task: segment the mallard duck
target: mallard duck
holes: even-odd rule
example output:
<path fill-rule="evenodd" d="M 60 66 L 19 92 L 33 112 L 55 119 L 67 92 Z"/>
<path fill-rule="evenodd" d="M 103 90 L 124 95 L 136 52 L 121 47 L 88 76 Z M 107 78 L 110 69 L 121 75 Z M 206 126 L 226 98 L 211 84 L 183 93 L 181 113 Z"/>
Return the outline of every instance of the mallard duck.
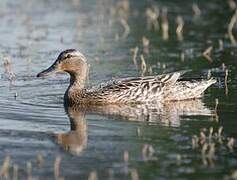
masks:
<path fill-rule="evenodd" d="M 83 105 L 96 104 L 118 104 L 137 103 L 160 102 L 174 101 L 192 99 L 200 98 L 205 90 L 211 85 L 217 81 L 213 79 L 198 81 L 193 80 L 191 81 L 186 81 L 179 78 L 184 72 L 182 71 L 159 75 L 142 77 L 133 77 L 122 79 L 114 80 L 94 88 L 88 89 L 85 88 L 85 83 L 87 78 L 88 72 L 88 64 L 86 59 L 84 55 L 78 51 L 74 49 L 67 49 L 59 54 L 55 62 L 47 69 L 39 73 L 36 77 L 44 77 L 59 72 L 65 72 L 69 73 L 70 77 L 70 84 L 65 93 L 64 97 L 65 103 L 72 104 L 79 104 Z"/>

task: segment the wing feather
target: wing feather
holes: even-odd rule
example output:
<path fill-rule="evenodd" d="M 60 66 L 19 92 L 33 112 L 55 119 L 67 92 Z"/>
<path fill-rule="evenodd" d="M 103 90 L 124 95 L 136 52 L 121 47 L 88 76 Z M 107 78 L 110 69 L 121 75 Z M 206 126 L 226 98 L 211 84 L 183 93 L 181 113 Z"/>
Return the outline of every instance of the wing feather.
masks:
<path fill-rule="evenodd" d="M 107 84 L 94 89 L 90 90 L 91 93 L 96 92 L 95 94 L 97 94 L 97 98 L 98 98 L 98 94 L 101 94 L 101 96 L 108 95 L 121 100 L 121 101 L 132 100 L 136 100 L 145 101 L 150 99 L 151 98 L 158 97 L 162 92 L 164 88 L 172 85 L 176 83 L 182 74 L 183 74 L 187 71 L 181 71 L 177 72 L 160 75 L 154 76 L 139 77 L 135 77 L 120 79 L 108 82 Z"/>

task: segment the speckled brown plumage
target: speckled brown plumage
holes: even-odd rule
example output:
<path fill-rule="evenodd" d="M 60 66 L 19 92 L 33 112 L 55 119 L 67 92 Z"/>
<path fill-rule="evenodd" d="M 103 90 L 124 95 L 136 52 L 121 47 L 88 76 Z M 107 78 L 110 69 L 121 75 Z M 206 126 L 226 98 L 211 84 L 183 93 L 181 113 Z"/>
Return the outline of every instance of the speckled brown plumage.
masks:
<path fill-rule="evenodd" d="M 70 73 L 70 84 L 64 95 L 65 102 L 69 104 L 113 104 L 120 103 L 118 104 L 135 103 L 156 102 L 175 101 L 180 100 L 193 99 L 201 97 L 204 91 L 211 85 L 217 81 L 213 79 L 198 81 L 181 81 L 180 76 L 184 73 L 183 71 L 160 75 L 154 76 L 140 77 L 120 79 L 106 83 L 97 87 L 90 89 L 85 89 L 85 82 L 87 77 L 88 71 L 88 67 L 86 59 L 81 53 L 73 49 L 70 49 L 62 52 L 52 66 L 38 74 L 38 77 L 50 75 L 52 73 L 64 71 Z"/>

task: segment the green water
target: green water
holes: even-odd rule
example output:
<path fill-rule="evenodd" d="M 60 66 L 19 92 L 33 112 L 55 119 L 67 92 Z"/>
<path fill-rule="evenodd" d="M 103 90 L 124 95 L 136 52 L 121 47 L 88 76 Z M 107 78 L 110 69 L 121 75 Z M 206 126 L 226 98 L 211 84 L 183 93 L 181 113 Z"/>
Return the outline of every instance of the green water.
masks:
<path fill-rule="evenodd" d="M 236 119 L 237 105 L 236 47 L 231 43 L 226 29 L 235 11 L 230 9 L 227 1 L 196 1 L 202 13 L 198 18 L 193 16 L 192 5 L 195 1 L 141 1 L 129 0 L 129 10 L 121 10 L 113 15 L 113 8 L 118 9 L 118 1 L 102 0 L 81 0 L 77 6 L 77 1 L 29 0 L 9 1 L 5 0 L 0 2 L 0 53 L 3 65 L 5 58 L 10 58 L 11 62 L 10 70 L 1 66 L 0 91 L 0 160 L 2 164 L 5 157 L 10 154 L 11 160 L 9 170 L 9 179 L 13 177 L 13 165 L 17 163 L 19 179 L 25 179 L 30 175 L 39 179 L 53 179 L 55 158 L 60 156 L 60 177 L 67 179 L 87 179 L 92 171 L 96 171 L 99 179 L 135 179 L 135 175 L 142 179 L 229 179 L 237 167 L 236 142 L 231 150 L 227 145 L 228 137 L 237 138 L 237 123 Z M 188 69 L 193 71 L 186 74 L 186 78 L 202 78 L 206 79 L 209 73 L 219 81 L 209 88 L 201 100 L 189 102 L 182 102 L 163 107 L 140 106 L 136 107 L 105 107 L 88 111 L 80 109 L 69 109 L 65 111 L 63 104 L 63 95 L 68 85 L 68 76 L 63 74 L 45 79 L 36 79 L 36 74 L 50 65 L 55 59 L 59 52 L 68 48 L 75 48 L 81 51 L 87 58 L 90 65 L 90 75 L 88 85 L 94 85 L 107 80 L 132 76 L 140 76 L 140 54 L 144 55 L 147 68 L 145 75 L 156 74 Z M 192 135 L 199 135 L 201 129 L 206 128 L 207 137 L 212 126 L 215 133 L 223 125 L 223 144 L 218 143 L 218 138 L 209 141 L 215 143 L 215 152 L 207 162 L 203 160 L 202 147 L 192 148 Z M 168 41 L 162 38 L 162 30 L 147 30 L 146 9 L 155 5 L 160 9 L 168 7 L 169 35 Z M 177 40 L 175 19 L 179 14 L 184 18 L 183 41 Z M 120 22 L 122 16 L 131 28 L 128 36 L 124 37 L 124 29 Z M 137 59 L 138 67 L 134 65 L 130 48 L 139 47 Z M 214 46 L 211 55 L 212 62 L 208 61 L 202 54 L 209 46 Z M 142 40 L 143 35 L 151 41 L 147 50 L 143 49 Z M 38 165 L 36 157 L 40 154 L 44 160 L 42 167 Z M 218 99 L 217 116 L 215 113 L 216 99 Z M 223 49 L 220 49 L 219 40 L 223 40 Z M 27 171 L 30 161 L 33 169 Z M 225 80 L 226 68 L 229 76 Z M 235 37 L 236 27 L 232 31 Z M 128 160 L 124 159 L 128 152 Z"/>

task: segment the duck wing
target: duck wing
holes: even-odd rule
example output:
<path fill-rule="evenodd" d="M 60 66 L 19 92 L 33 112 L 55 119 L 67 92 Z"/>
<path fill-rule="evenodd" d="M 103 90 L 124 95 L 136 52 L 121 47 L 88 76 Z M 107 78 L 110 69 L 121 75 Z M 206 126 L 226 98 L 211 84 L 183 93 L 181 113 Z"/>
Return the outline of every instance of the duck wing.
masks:
<path fill-rule="evenodd" d="M 142 88 L 142 87 L 150 89 L 154 88 L 157 86 L 167 86 L 175 84 L 180 77 L 182 75 L 188 71 L 179 71 L 177 72 L 169 73 L 160 75 L 152 76 L 138 77 L 134 77 L 119 79 L 111 81 L 110 81 L 106 84 L 101 86 L 100 88 L 101 90 L 105 90 L 118 91 L 131 89 L 136 88 Z"/>
<path fill-rule="evenodd" d="M 165 74 L 154 76 L 138 77 L 134 77 L 115 80 L 101 86 L 95 90 L 92 90 L 91 93 L 96 94 L 97 98 L 99 96 L 104 99 L 106 99 L 112 102 L 124 102 L 122 103 L 131 102 L 143 102 L 155 100 L 157 101 L 161 99 L 162 98 L 161 94 L 162 94 L 165 87 L 174 85 L 183 73 L 184 74 L 187 71 L 181 71 L 177 72 Z"/>

